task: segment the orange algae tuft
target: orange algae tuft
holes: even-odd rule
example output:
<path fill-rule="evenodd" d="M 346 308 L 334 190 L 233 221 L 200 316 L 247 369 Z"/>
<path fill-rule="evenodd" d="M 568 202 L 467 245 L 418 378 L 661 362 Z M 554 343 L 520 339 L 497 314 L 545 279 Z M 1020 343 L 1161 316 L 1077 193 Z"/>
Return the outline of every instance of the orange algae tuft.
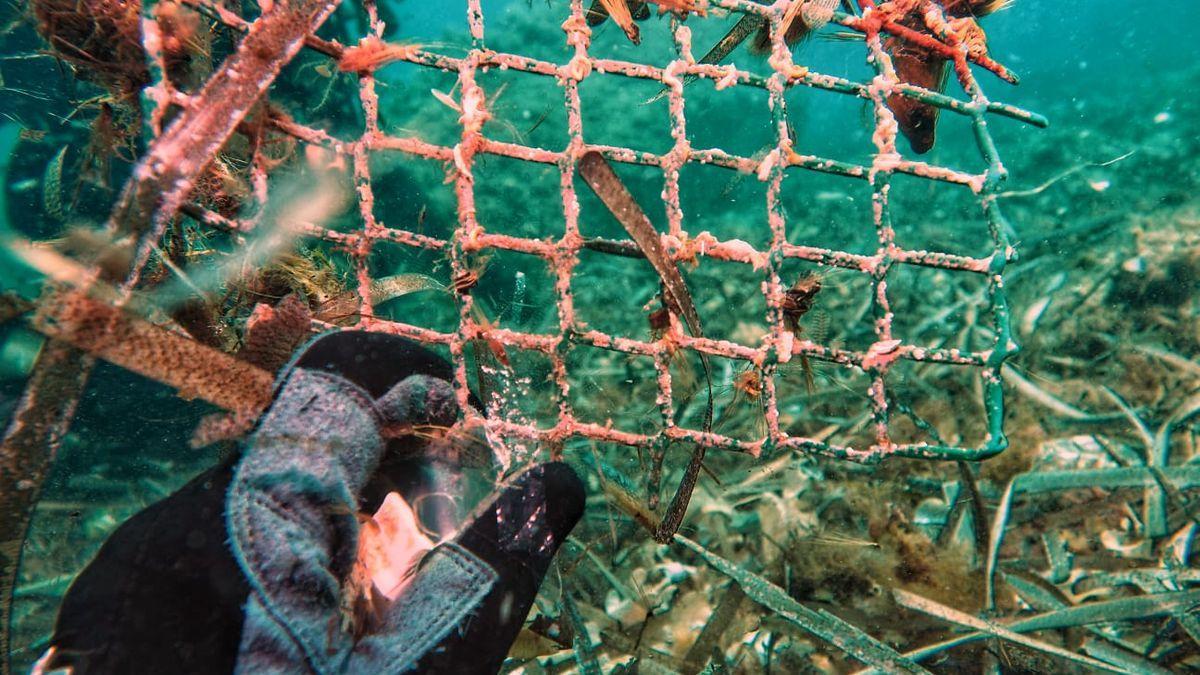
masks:
<path fill-rule="evenodd" d="M 362 38 L 359 44 L 344 50 L 338 62 L 338 69 L 344 72 L 369 73 L 392 62 L 400 60 L 411 60 L 417 55 L 420 49 L 420 45 L 412 44 L 404 45 L 387 43 L 373 36 Z"/>

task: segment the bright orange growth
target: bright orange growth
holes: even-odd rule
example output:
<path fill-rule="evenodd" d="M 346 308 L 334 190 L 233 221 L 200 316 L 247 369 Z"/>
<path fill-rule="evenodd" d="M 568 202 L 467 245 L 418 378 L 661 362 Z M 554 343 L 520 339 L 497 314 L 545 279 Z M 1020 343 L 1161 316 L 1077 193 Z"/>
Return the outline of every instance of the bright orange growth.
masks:
<path fill-rule="evenodd" d="M 391 62 L 401 60 L 411 60 L 415 58 L 420 49 L 420 45 L 412 44 L 405 45 L 389 44 L 375 37 L 365 37 L 357 45 L 344 50 L 338 62 L 339 70 L 346 72 L 369 73 Z"/>
<path fill-rule="evenodd" d="M 609 16 L 613 19 L 624 32 L 630 41 L 636 44 L 640 44 L 640 33 L 638 28 L 634 22 L 632 15 L 628 6 L 624 0 L 599 0 L 607 11 Z"/>
<path fill-rule="evenodd" d="M 969 55 L 976 58 L 987 56 L 988 52 L 986 33 L 973 18 L 965 17 L 957 19 L 949 19 L 947 23 L 960 41 L 967 46 Z"/>
<path fill-rule="evenodd" d="M 659 15 L 668 11 L 683 13 L 695 13 L 701 16 L 707 16 L 707 9 L 704 3 L 699 0 L 651 0 L 659 6 Z"/>

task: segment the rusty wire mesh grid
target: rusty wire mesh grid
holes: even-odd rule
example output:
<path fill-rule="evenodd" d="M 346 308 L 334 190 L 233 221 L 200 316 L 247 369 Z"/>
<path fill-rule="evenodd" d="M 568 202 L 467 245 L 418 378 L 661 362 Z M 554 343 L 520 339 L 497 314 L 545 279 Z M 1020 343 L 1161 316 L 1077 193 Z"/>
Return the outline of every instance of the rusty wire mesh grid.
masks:
<path fill-rule="evenodd" d="M 468 370 L 463 349 L 472 340 L 542 353 L 550 361 L 558 419 L 549 429 L 506 418 L 477 420 L 502 437 L 542 441 L 556 448 L 572 436 L 661 451 L 677 440 L 752 454 L 792 449 L 869 462 L 891 455 L 932 459 L 983 459 L 1005 449 L 1000 368 L 1016 348 L 1011 336 L 1002 273 L 1014 254 L 995 194 L 1006 174 L 988 129 L 988 115 L 1001 115 L 1042 127 L 1044 118 L 986 98 L 968 65 L 971 60 L 1012 82 L 1004 68 L 959 41 L 934 2 L 925 4 L 926 14 L 947 27 L 937 39 L 898 24 L 868 1 L 861 17 L 834 11 L 831 21 L 864 34 L 874 78 L 866 83 L 817 73 L 795 64 L 779 30 L 788 2 L 764 5 L 746 0 L 711 0 L 707 9 L 759 15 L 770 23 L 774 44 L 767 78 L 726 65 L 698 64 L 692 53 L 691 30 L 677 16 L 669 19 L 677 57 L 663 66 L 592 57 L 583 0 L 572 0 L 569 19 L 561 25 L 573 57 L 563 64 L 488 50 L 480 0 L 466 2 L 472 47 L 464 57 L 452 57 L 413 45 L 376 48 L 377 59 L 357 74 L 365 129 L 358 139 L 340 140 L 324 130 L 287 119 L 272 119 L 279 131 L 351 159 L 362 230 L 346 233 L 311 227 L 307 233 L 346 249 L 354 261 L 361 304 L 358 328 L 388 332 L 450 348 L 462 401 L 468 396 Z M 580 232 L 576 179 L 578 159 L 594 149 L 612 162 L 661 168 L 664 178 L 662 197 L 668 228 L 662 239 L 676 261 L 694 260 L 698 256 L 745 264 L 762 271 L 769 332 L 756 346 L 686 335 L 676 319 L 661 340 L 636 340 L 592 329 L 577 318 L 571 279 L 581 250 L 636 257 L 642 254 L 630 243 L 585 238 Z M 368 258 L 381 241 L 448 256 L 453 277 L 471 275 L 467 255 L 500 249 L 536 256 L 546 262 L 553 276 L 558 328 L 551 335 L 522 332 L 481 323 L 472 312 L 472 294 L 458 293 L 458 330 L 445 332 L 373 316 Z M 894 338 L 887 276 L 897 266 L 918 266 L 986 278 L 986 305 L 995 339 L 989 348 L 976 351 L 915 346 Z M 889 433 L 889 414 L 894 414 L 887 383 L 888 369 L 900 361 L 943 364 L 977 370 L 982 382 L 988 438 L 976 448 L 937 443 L 896 443 Z M 804 356 L 867 372 L 874 442 L 867 448 L 790 435 L 781 427 L 776 387 L 777 366 Z M 762 370 L 766 434 L 748 441 L 677 425 L 669 359 L 678 348 L 748 363 Z M 789 333 L 781 307 L 786 289 L 780 268 L 790 259 L 859 271 L 871 278 L 875 342 L 860 352 L 823 346 Z M 577 344 L 652 358 L 657 372 L 661 429 L 653 434 L 633 433 L 579 420 L 572 407 L 566 357 Z M 869 255 L 789 243 L 780 198 L 785 172 L 814 171 L 866 181 L 871 188 L 876 251 Z M 974 193 L 990 234 L 990 254 L 979 258 L 898 246 L 889 208 L 889 183 L 896 173 L 965 187 Z M 524 238 L 490 231 L 476 216 L 473 168 L 479 155 L 496 155 L 558 168 L 565 228 L 557 239 Z M 672 147 L 662 155 L 585 142 L 579 84 L 593 72 L 663 83 L 669 101 Z M 691 162 L 751 173 L 765 183 L 771 246 L 761 251 L 740 240 L 719 241 L 707 233 L 692 235 L 683 229 L 679 174 Z M 451 166 L 459 220 L 451 238 L 434 238 L 378 220 L 369 159 L 378 152 L 437 160 Z M 381 130 L 374 68 L 399 60 L 457 75 L 457 107 L 461 135 L 453 146 L 432 144 L 416 136 L 388 135 Z M 684 77 L 710 78 L 718 88 L 751 87 L 767 91 L 778 141 L 763 159 L 734 155 L 717 148 L 692 148 L 688 140 Z M 491 114 L 476 76 L 494 67 L 555 79 L 563 94 L 570 141 L 562 152 L 487 138 L 482 131 Z M 873 108 L 875 154 L 869 166 L 802 154 L 788 136 L 784 95 L 792 87 L 809 87 L 868 100 Z M 903 158 L 896 149 L 898 128 L 886 99 L 895 92 L 968 119 L 987 168 L 979 175 Z M 969 99 L 963 100 L 901 82 L 883 45 L 883 34 L 911 40 L 952 61 L 954 73 Z M 198 220 L 235 232 L 252 230 L 255 222 L 231 220 L 192 208 Z M 371 38 L 382 41 L 384 28 L 372 3 L 366 2 Z M 346 49 L 309 37 L 308 46 L 339 57 Z M 256 166 L 258 197 L 266 202 L 266 172 Z"/>
<path fill-rule="evenodd" d="M 876 75 L 865 83 L 821 74 L 796 64 L 781 34 L 789 0 L 764 5 L 748 0 L 712 0 L 696 3 L 709 14 L 759 15 L 769 24 L 772 40 L 769 77 L 725 65 L 697 64 L 687 23 L 674 15 L 669 19 L 676 57 L 661 66 L 592 56 L 583 0 L 572 0 L 563 31 L 571 59 L 558 63 L 488 50 L 481 0 L 464 0 L 472 47 L 461 58 L 412 44 L 383 44 L 384 27 L 372 1 L 362 2 L 371 21 L 366 42 L 377 60 L 357 72 L 364 131 L 355 138 L 339 138 L 326 129 L 267 113 L 272 130 L 350 161 L 361 228 L 346 232 L 310 225 L 303 232 L 348 252 L 357 276 L 356 328 L 393 333 L 450 349 L 460 400 L 469 398 L 467 346 L 476 341 L 539 354 L 549 363 L 556 416 L 553 425 L 540 427 L 516 417 L 482 416 L 467 407 L 468 421 L 484 425 L 495 438 L 540 441 L 555 451 L 573 437 L 648 449 L 660 464 L 668 446 L 677 441 L 753 454 L 797 450 L 866 462 L 892 456 L 979 460 L 1004 450 L 1001 366 L 1014 351 L 1002 273 L 1015 254 L 995 195 L 1006 174 L 988 129 L 988 117 L 998 115 L 1042 127 L 1047 121 L 1033 113 L 988 100 L 975 80 L 970 62 L 1011 81 L 1012 77 L 975 45 L 963 41 L 931 0 L 899 0 L 882 4 L 861 0 L 862 16 L 833 12 L 831 22 L 865 35 L 866 58 Z M 174 88 L 167 77 L 151 1 L 143 4 L 145 41 L 154 83 L 145 90 L 143 117 L 151 143 L 109 221 L 109 230 L 134 234 L 139 241 L 128 276 L 102 280 L 116 285 L 111 305 L 125 307 L 157 252 L 157 244 L 180 212 L 206 228 L 239 236 L 255 231 L 281 193 L 271 194 L 272 158 L 255 145 L 248 170 L 254 203 L 237 218 L 224 217 L 190 200 L 204 167 L 247 119 L 286 64 L 304 47 L 326 54 L 345 66 L 348 48 L 315 36 L 315 31 L 339 4 L 337 0 L 292 0 L 250 22 L 207 0 L 185 0 L 243 36 L 217 72 L 193 95 Z M 767 334 L 754 345 L 685 334 L 676 316 L 660 339 L 640 340 L 596 330 L 579 320 L 572 284 L 581 252 L 638 259 L 644 255 L 632 242 L 586 238 L 581 232 L 577 182 L 579 159 L 596 151 L 610 162 L 657 168 L 663 175 L 662 201 L 667 227 L 661 242 L 677 263 L 706 258 L 742 266 L 761 276 Z M 452 278 L 471 275 L 470 257 L 486 250 L 532 255 L 544 261 L 553 279 L 556 326 L 548 334 L 519 331 L 478 320 L 471 292 L 454 293 L 458 319 L 452 331 L 377 318 L 372 306 L 371 252 L 386 244 L 449 259 Z M 29 465 L 0 476 L 20 489 L 6 492 L 4 512 L 16 514 L 5 527 L 3 541 L 22 541 L 35 497 L 93 362 L 84 353 L 56 340 L 45 354 L 5 441 L 5 452 Z M 992 342 L 984 349 L 951 349 L 911 345 L 895 337 L 889 272 L 920 267 L 984 281 L 981 307 L 991 318 Z M 874 428 L 873 441 L 865 448 L 787 433 L 780 421 L 779 366 L 798 359 L 817 359 L 860 374 Z M 765 434 L 754 440 L 678 425 L 670 362 L 681 351 L 749 364 L 761 371 Z M 824 346 L 787 329 L 785 264 L 800 262 L 856 271 L 871 281 L 873 342 L 856 350 Z M 655 433 L 636 433 L 582 420 L 573 408 L 568 356 L 576 347 L 608 350 L 654 361 L 660 426 Z M 866 254 L 790 243 L 781 197 L 786 174 L 815 172 L 863 182 L 871 191 L 875 252 Z M 970 190 L 988 226 L 989 254 L 977 257 L 904 248 L 897 243 L 890 205 L 891 180 L 899 174 Z M 479 156 L 504 157 L 557 169 L 565 229 L 556 237 L 540 239 L 493 232 L 477 217 L 474 168 Z M 581 82 L 598 73 L 663 85 L 668 101 L 671 147 L 659 154 L 585 142 Z M 936 364 L 976 372 L 983 392 L 987 437 L 974 448 L 951 445 L 890 394 L 888 372 L 903 364 Z M 685 231 L 679 173 L 699 163 L 751 175 L 764 184 L 769 247 Z M 452 237 L 438 238 L 377 218 L 370 160 L 383 152 L 443 163 L 454 186 L 457 217 Z M 569 141 L 559 152 L 486 137 L 489 102 L 476 77 L 488 69 L 504 69 L 553 80 L 562 91 Z M 685 81 L 689 77 L 709 79 L 717 88 L 751 88 L 768 96 L 775 142 L 766 155 L 751 157 L 689 145 Z M 459 133 L 453 144 L 382 132 L 375 68 L 397 61 L 454 74 Z M 874 116 L 873 161 L 852 163 L 804 153 L 791 145 L 784 93 L 803 86 L 869 102 Z M 897 94 L 967 119 L 986 168 L 979 174 L 902 158 L 897 149 L 898 125 L 887 100 Z M 161 380 L 252 420 L 266 403 L 270 375 L 230 357 L 223 372 L 201 345 L 189 342 L 198 355 L 190 373 L 160 372 Z M 125 361 L 112 354 L 112 329 L 121 313 L 92 311 L 78 294 L 46 309 L 47 335 L 139 372 L 172 344 L 156 333 L 146 346 L 126 345 Z M 895 71 L 884 39 L 906 40 L 950 61 L 966 101 L 904 83 Z M 899 410 L 935 442 L 895 442 L 888 421 Z M 899 24 L 889 7 L 919 8 L 935 36 Z M 229 393 L 220 374 L 229 371 L 252 391 L 227 402 L 202 391 Z M 15 581 L 16 556 L 1 555 L 6 589 Z M 73 307 L 95 320 L 69 321 Z M 170 108 L 180 112 L 166 125 Z"/>

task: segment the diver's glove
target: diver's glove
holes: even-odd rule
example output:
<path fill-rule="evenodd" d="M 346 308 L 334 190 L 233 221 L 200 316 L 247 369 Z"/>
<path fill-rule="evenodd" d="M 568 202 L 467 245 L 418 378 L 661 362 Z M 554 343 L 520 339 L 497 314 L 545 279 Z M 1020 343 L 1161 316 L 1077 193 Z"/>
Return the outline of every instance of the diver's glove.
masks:
<path fill-rule="evenodd" d="M 378 464 L 384 445 L 380 428 L 393 425 L 450 424 L 457 414 L 453 390 L 446 381 L 422 375 L 408 377 L 376 399 L 357 383 L 325 368 L 308 368 L 309 354 L 302 354 L 282 384 L 276 400 L 252 437 L 229 491 L 226 513 L 233 552 L 251 585 L 236 669 L 240 672 L 430 672 L 496 672 L 520 628 L 553 555 L 582 513 L 584 490 L 574 472 L 564 464 L 543 464 L 523 473 L 470 521 L 458 537 L 431 550 L 402 594 L 384 612 L 373 631 L 358 641 L 343 620 L 343 585 L 356 561 L 358 528 L 356 514 L 359 495 Z"/>
<path fill-rule="evenodd" d="M 496 672 L 520 628 L 553 555 L 582 513 L 584 489 L 572 470 L 559 462 L 535 466 L 501 488 L 453 540 L 438 546 L 424 558 L 411 581 L 364 637 L 345 628 L 341 597 L 356 554 L 359 528 L 355 515 L 381 483 L 402 483 L 395 467 L 377 467 L 385 450 L 381 426 L 450 425 L 457 415 L 449 364 L 409 340 L 377 333 L 342 331 L 317 337 L 304 348 L 280 377 L 277 395 L 237 465 L 225 461 L 122 524 L 73 583 L 64 600 L 43 668 L 88 673 L 169 672 L 181 673 L 262 672 Z"/>

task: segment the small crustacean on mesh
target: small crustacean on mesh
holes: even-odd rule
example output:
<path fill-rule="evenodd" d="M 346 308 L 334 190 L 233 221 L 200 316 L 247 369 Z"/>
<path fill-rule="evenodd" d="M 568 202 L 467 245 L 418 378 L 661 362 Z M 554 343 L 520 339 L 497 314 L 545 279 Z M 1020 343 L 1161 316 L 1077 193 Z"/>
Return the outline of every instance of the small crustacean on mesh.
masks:
<path fill-rule="evenodd" d="M 784 294 L 781 306 L 783 312 L 785 327 L 794 334 L 798 335 L 803 331 L 799 321 L 813 308 L 818 294 L 822 288 L 823 276 L 817 273 L 809 272 L 800 276 Z"/>
<path fill-rule="evenodd" d="M 761 368 L 753 364 L 747 364 L 743 369 L 732 375 L 729 385 L 729 398 L 714 426 L 714 431 L 729 434 L 732 426 L 738 428 L 740 433 L 749 433 L 755 438 L 765 437 L 767 430 L 764 409 L 764 379 L 766 375 Z"/>
<path fill-rule="evenodd" d="M 670 331 L 672 315 L 660 293 L 642 309 L 648 311 L 647 318 L 651 339 L 662 343 L 669 353 L 671 365 L 673 369 L 675 385 L 680 392 L 690 392 L 696 389 L 697 383 L 696 373 L 692 362 L 688 357 L 686 350 L 681 349 L 678 342 Z"/>
<path fill-rule="evenodd" d="M 757 399 L 763 394 L 763 385 L 761 373 L 756 368 L 750 368 L 739 374 L 733 381 L 733 386 L 736 391 L 751 399 Z"/>
<path fill-rule="evenodd" d="M 454 292 L 460 295 L 464 295 L 470 292 L 478 283 L 479 277 L 479 273 L 473 270 L 468 269 L 454 274 L 451 281 L 452 288 Z"/>
<path fill-rule="evenodd" d="M 484 352 L 478 349 L 481 342 L 487 352 L 496 363 L 505 368 L 511 368 L 511 362 L 504 342 L 492 333 L 497 327 L 494 321 L 489 318 L 478 302 L 471 305 L 471 318 L 476 325 L 475 334 L 475 340 L 471 343 L 475 353 L 475 365 L 478 384 L 477 388 L 481 395 L 493 389 L 491 382 L 492 378 L 487 375 L 484 366 Z"/>
<path fill-rule="evenodd" d="M 110 188 L 112 160 L 117 159 L 125 163 L 132 164 L 136 162 L 138 114 L 128 106 L 115 102 L 111 95 L 104 95 L 82 102 L 76 107 L 76 111 L 86 108 L 96 108 L 96 114 L 92 120 L 87 145 L 81 154 L 78 169 L 81 180 L 103 188 Z"/>
<path fill-rule="evenodd" d="M 489 111 L 493 102 L 503 91 L 506 85 L 502 85 L 490 100 L 484 97 L 480 88 L 476 87 L 463 94 L 461 102 L 454 100 L 453 95 L 457 88 L 457 84 L 447 93 L 433 88 L 429 92 L 440 102 L 460 114 L 460 122 L 467 123 L 480 127 L 491 118 Z"/>
<path fill-rule="evenodd" d="M 484 125 L 494 119 L 491 110 L 496 99 L 502 94 L 507 85 L 502 85 L 489 99 L 479 85 L 463 86 L 460 95 L 460 100 L 456 101 L 453 95 L 460 88 L 457 82 L 449 93 L 431 88 L 430 93 L 440 102 L 459 114 L 458 123 L 463 126 L 464 140 L 454 146 L 452 166 L 447 169 L 446 182 L 452 182 L 458 175 L 469 181 L 474 180 L 470 164 L 483 139 L 482 132 Z"/>
<path fill-rule="evenodd" d="M 491 258 L 490 254 L 470 256 L 466 267 L 452 275 L 450 287 L 456 294 L 463 295 L 470 293 L 472 289 L 476 287 L 480 279 L 487 270 Z"/>
<path fill-rule="evenodd" d="M 651 337 L 656 340 L 661 340 L 670 326 L 670 315 L 669 311 L 664 305 L 650 311 L 647 317 L 651 333 Z"/>
<path fill-rule="evenodd" d="M 484 344 L 495 361 L 506 368 L 511 365 L 504 343 L 490 333 L 497 327 L 495 321 L 491 318 L 480 298 L 471 298 L 470 317 L 477 327 L 477 339 Z M 458 295 L 470 295 L 486 271 L 491 259 L 490 254 L 475 256 L 468 256 L 468 263 L 466 267 L 452 275 L 449 290 Z M 481 391 L 486 388 L 485 383 L 486 379 L 481 371 L 479 375 Z M 481 363 L 477 357 L 477 366 Z M 477 350 L 477 356 L 481 355 Z"/>
<path fill-rule="evenodd" d="M 785 329 L 798 338 L 803 331 L 801 321 L 814 307 L 817 296 L 822 289 L 823 277 L 820 273 L 808 272 L 801 275 L 784 293 L 781 305 Z M 800 363 L 807 391 L 811 394 L 816 390 L 811 363 L 806 354 L 800 354 Z"/>

